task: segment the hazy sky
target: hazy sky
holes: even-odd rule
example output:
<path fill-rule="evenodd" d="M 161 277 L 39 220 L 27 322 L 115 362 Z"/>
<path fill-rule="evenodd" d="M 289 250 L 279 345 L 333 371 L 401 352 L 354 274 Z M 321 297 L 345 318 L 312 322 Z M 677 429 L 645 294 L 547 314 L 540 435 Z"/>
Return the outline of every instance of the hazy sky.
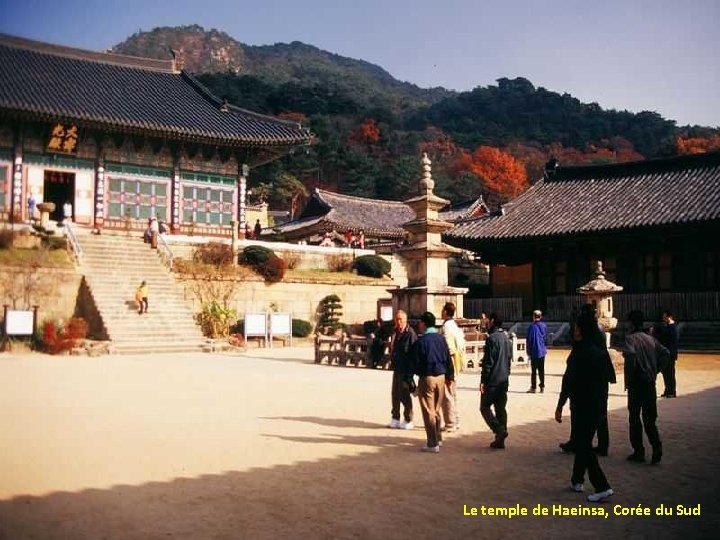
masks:
<path fill-rule="evenodd" d="M 720 126 L 720 0 L 605 0 L 597 3 L 584 0 L 446 0 L 440 1 L 418 0 L 300 0 L 177 0 L 172 2 L 157 0 L 90 1 L 0 0 L 0 32 L 71 46 L 97 50 L 106 50 L 140 29 L 191 24 L 222 30 L 245 44 L 261 45 L 298 40 L 344 56 L 362 59 L 381 66 L 397 78 L 425 87 L 440 86 L 461 91 L 491 84 L 500 77 L 524 76 L 535 84 L 557 92 L 567 92 L 585 102 L 597 102 L 604 108 L 655 111 L 682 124 Z"/>

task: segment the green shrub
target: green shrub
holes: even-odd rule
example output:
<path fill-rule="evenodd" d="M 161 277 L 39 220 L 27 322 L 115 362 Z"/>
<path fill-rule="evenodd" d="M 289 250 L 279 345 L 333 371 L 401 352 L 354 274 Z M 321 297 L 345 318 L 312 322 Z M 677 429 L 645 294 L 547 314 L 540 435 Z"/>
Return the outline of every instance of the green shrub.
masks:
<path fill-rule="evenodd" d="M 307 321 L 299 319 L 292 319 L 292 333 L 293 337 L 306 337 L 311 334 L 313 327 L 311 323 Z"/>
<path fill-rule="evenodd" d="M 245 248 L 240 256 L 240 262 L 251 266 L 258 267 L 268 262 L 272 257 L 276 257 L 274 251 L 263 246 L 257 246 L 253 245 Z"/>
<path fill-rule="evenodd" d="M 382 257 L 375 255 L 364 255 L 359 257 L 355 260 L 354 267 L 360 275 L 378 278 L 390 273 L 391 268 L 391 264 Z"/>
<path fill-rule="evenodd" d="M 202 311 L 196 316 L 197 320 L 200 325 L 204 335 L 211 338 L 220 338 L 229 336 L 230 325 L 231 321 L 235 319 L 237 315 L 235 310 L 224 306 L 214 300 L 202 306 Z"/>
<path fill-rule="evenodd" d="M 326 333 L 333 332 L 343 327 L 343 323 L 340 323 L 340 318 L 342 314 L 342 308 L 341 299 L 335 294 L 327 296 L 320 301 L 319 312 L 320 315 L 318 325 L 322 332 Z"/>

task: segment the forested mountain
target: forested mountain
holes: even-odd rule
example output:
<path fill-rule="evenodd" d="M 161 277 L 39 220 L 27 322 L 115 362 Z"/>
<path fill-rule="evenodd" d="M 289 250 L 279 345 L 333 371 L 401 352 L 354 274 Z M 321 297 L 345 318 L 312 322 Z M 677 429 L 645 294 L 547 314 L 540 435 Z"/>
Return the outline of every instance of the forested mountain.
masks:
<path fill-rule="evenodd" d="M 298 188 L 286 184 L 293 175 L 309 188 L 319 186 L 350 194 L 395 199 L 406 198 L 419 179 L 419 154 L 424 150 L 431 156 L 438 193 L 457 201 L 483 194 L 494 204 L 512 198 L 541 176 L 543 164 L 552 155 L 563 164 L 625 161 L 720 148 L 720 130 L 693 126 L 680 127 L 654 112 L 631 113 L 626 111 L 604 110 L 596 103 L 585 104 L 571 96 L 536 87 L 525 78 L 500 78 L 496 84 L 458 93 L 439 88 L 425 89 L 397 80 L 381 68 L 367 62 L 339 56 L 299 42 L 261 46 L 246 46 L 222 32 L 192 26 L 140 32 L 113 48 L 113 52 L 168 59 L 171 48 L 182 56 L 185 66 L 216 94 L 232 103 L 256 111 L 296 120 L 310 127 L 318 139 L 313 146 L 250 173 L 253 190 L 277 205 L 285 204 L 288 192 Z"/>

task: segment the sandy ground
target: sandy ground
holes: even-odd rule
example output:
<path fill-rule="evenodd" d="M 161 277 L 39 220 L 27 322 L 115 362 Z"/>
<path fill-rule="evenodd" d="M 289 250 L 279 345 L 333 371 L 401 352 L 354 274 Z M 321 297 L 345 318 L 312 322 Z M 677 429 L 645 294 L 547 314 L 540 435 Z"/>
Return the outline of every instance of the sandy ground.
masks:
<path fill-rule="evenodd" d="M 567 351 L 552 351 L 548 360 L 547 393 L 528 395 L 529 373 L 514 373 L 511 379 L 507 449 L 499 452 L 488 449 L 491 437 L 478 412 L 477 373 L 464 373 L 460 381 L 461 432 L 448 435 L 440 455 L 420 453 L 425 438 L 417 408 L 418 427 L 410 432 L 385 428 L 390 418 L 390 372 L 313 365 L 311 349 L 272 349 L 233 355 L 114 356 L 94 358 L 0 355 L 0 539 L 63 539 L 408 538 L 525 537 L 716 538 L 719 525 L 720 467 L 718 425 L 720 418 L 720 356 L 681 356 L 678 372 L 679 399 L 659 401 L 659 427 L 666 452 L 661 466 L 628 464 L 627 416 L 622 381 L 613 387 L 610 403 L 611 451 L 601 463 L 617 494 L 603 507 L 609 517 L 552 515 L 553 507 L 568 510 L 588 507 L 583 496 L 568 489 L 572 457 L 560 453 L 556 444 L 568 437 L 568 420 L 559 426 L 552 418 Z M 481 515 L 483 507 L 527 509 L 528 516 L 466 516 L 474 506 Z M 648 508 L 651 516 L 617 516 L 615 510 Z M 700 511 L 700 515 L 678 516 L 678 505 Z M 537 505 L 547 508 L 550 516 L 532 516 Z M 661 503 L 674 515 L 654 515 Z"/>

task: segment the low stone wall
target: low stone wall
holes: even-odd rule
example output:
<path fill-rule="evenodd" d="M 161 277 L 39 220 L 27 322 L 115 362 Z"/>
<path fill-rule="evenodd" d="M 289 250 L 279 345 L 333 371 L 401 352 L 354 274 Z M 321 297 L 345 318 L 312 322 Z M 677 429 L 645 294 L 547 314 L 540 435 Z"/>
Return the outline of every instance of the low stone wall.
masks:
<path fill-rule="evenodd" d="M 73 269 L 61 269 L 41 268 L 34 271 L 24 268 L 6 266 L 0 268 L 0 302 L 19 309 L 25 309 L 30 305 L 40 305 L 38 315 L 40 324 L 47 319 L 59 319 L 66 320 L 74 316 L 77 307 L 82 274 Z"/>
<path fill-rule="evenodd" d="M 392 298 L 387 289 L 394 288 L 393 282 L 379 279 L 377 284 L 335 284 L 318 282 L 308 283 L 281 282 L 269 285 L 262 281 L 245 281 L 240 284 L 232 305 L 237 310 L 239 319 L 243 319 L 246 312 L 265 312 L 270 310 L 292 313 L 293 318 L 306 320 L 315 323 L 317 319 L 317 310 L 321 300 L 328 295 L 334 294 L 340 297 L 343 307 L 341 321 L 347 324 L 357 324 L 377 318 L 378 300 Z M 192 293 L 186 287 L 186 297 L 192 299 L 196 312 L 200 309 L 198 302 L 192 297 Z"/>
<path fill-rule="evenodd" d="M 280 258 L 295 258 L 297 263 L 295 269 L 329 269 L 334 259 L 346 258 L 349 262 L 362 255 L 376 254 L 374 250 L 367 250 L 333 247 L 325 247 L 277 242 L 271 242 L 244 240 L 238 242 L 238 250 L 243 250 L 246 246 L 258 245 L 272 249 Z M 174 257 L 191 260 L 196 246 L 212 241 L 229 244 L 231 240 L 206 237 L 195 237 L 176 235 L 170 235 L 165 237 Z M 407 286 L 407 272 L 404 262 L 398 256 L 380 254 L 391 263 L 391 273 L 394 282 L 400 286 Z"/>

